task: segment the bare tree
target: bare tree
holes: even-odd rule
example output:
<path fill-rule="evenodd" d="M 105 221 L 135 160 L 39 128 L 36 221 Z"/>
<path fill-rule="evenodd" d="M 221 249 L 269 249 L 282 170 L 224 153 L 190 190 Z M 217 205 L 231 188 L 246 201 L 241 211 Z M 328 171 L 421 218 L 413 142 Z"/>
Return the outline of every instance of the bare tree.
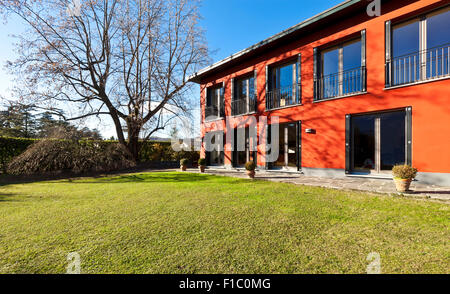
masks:
<path fill-rule="evenodd" d="M 186 96 L 191 86 L 188 82 L 188 77 L 209 61 L 203 30 L 199 26 L 199 0 L 76 0 L 71 1 L 61 0 L 0 0 L 0 13 L 17 15 L 27 24 L 28 30 L 24 35 L 18 37 L 18 59 L 7 65 L 19 78 L 20 97 L 34 107 L 49 110 L 69 121 L 95 116 L 108 115 L 113 121 L 119 142 L 127 147 L 136 160 L 139 152 L 139 139 L 145 129 L 145 137 L 164 127 L 168 120 L 162 119 L 162 112 L 171 113 L 172 118 L 189 109 Z"/>

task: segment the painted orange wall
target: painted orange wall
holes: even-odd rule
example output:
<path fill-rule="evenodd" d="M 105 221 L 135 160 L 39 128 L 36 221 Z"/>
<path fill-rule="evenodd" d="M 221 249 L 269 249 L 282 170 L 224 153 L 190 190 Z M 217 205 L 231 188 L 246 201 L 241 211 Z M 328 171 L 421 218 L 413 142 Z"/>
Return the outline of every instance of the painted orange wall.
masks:
<path fill-rule="evenodd" d="M 412 153 L 413 165 L 423 172 L 431 172 L 450 173 L 450 79 L 392 89 L 384 89 L 385 79 L 385 68 L 384 29 L 385 21 L 415 15 L 428 9 L 445 4 L 449 1 L 421 0 L 394 10 L 390 4 L 383 5 L 381 17 L 370 18 L 365 14 L 355 16 L 331 27 L 259 57 L 237 67 L 223 72 L 221 76 L 212 77 L 201 85 L 201 101 L 202 111 L 204 115 L 205 95 L 205 88 L 217 83 L 225 82 L 225 95 L 226 115 L 231 115 L 231 78 L 239 76 L 257 69 L 258 115 L 275 116 L 280 116 L 280 123 L 291 121 L 302 121 L 302 167 L 345 169 L 345 115 L 412 106 L 412 136 L 413 140 Z M 313 103 L 313 48 L 322 46 L 366 29 L 367 75 L 367 94 L 327 101 Z M 265 66 L 297 55 L 302 53 L 302 105 L 269 112 L 265 112 Z M 226 129 L 224 120 L 202 123 L 202 135 L 210 131 Z M 246 124 L 246 116 L 236 118 L 232 125 L 241 127 Z M 225 157 L 225 164 L 231 164 L 231 152 L 227 147 Z M 316 129 L 316 134 L 307 134 L 303 131 L 307 128 Z M 259 153 L 264 154 L 264 142 L 259 141 Z M 264 165 L 262 157 L 258 155 L 258 165 Z"/>

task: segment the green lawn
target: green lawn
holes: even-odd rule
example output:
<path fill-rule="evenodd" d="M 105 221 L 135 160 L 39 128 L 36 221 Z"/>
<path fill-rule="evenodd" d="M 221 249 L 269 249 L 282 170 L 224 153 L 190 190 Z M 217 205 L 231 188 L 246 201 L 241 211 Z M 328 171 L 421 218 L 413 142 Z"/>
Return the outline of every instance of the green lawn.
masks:
<path fill-rule="evenodd" d="M 381 256 L 382 273 L 450 273 L 449 225 L 450 221 L 450 205 L 416 200 L 278 183 L 183 173 L 143 173 L 113 177 L 55 181 L 0 186 L 0 273 L 65 273 L 67 264 L 67 253 L 76 251 L 80 254 L 82 273 L 365 273 L 367 265 L 366 256 L 372 252 L 378 252 Z"/>

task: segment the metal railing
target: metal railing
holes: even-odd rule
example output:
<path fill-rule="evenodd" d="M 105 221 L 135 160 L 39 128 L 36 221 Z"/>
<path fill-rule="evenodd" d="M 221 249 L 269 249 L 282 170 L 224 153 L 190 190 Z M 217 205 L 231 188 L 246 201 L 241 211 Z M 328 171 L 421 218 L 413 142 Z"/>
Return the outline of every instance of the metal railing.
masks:
<path fill-rule="evenodd" d="M 236 115 L 240 115 L 248 113 L 256 112 L 256 96 L 255 94 L 248 96 L 248 104 L 247 101 L 247 97 L 241 97 L 238 99 L 232 101 L 231 104 L 232 115 L 234 116 Z"/>
<path fill-rule="evenodd" d="M 315 81 L 315 85 L 316 89 L 315 93 L 315 100 L 319 100 L 326 99 L 355 94 L 365 91 L 366 71 L 366 67 L 357 68 L 341 72 L 325 76 L 323 76 Z"/>
<path fill-rule="evenodd" d="M 450 75 L 450 44 L 446 44 L 441 46 L 436 47 L 402 56 L 396 57 L 387 62 L 387 67 L 388 81 L 387 86 L 395 86 L 413 83 L 445 77 Z"/>
<path fill-rule="evenodd" d="M 222 107 L 219 108 L 218 106 L 214 105 L 210 106 L 207 106 L 205 109 L 205 118 L 208 120 L 220 118 L 224 118 L 225 117 L 224 108 Z"/>
<path fill-rule="evenodd" d="M 296 84 L 296 85 L 271 90 L 266 95 L 266 109 L 274 109 L 287 106 L 295 105 L 301 103 L 301 97 L 300 93 L 301 89 L 300 85 Z"/>

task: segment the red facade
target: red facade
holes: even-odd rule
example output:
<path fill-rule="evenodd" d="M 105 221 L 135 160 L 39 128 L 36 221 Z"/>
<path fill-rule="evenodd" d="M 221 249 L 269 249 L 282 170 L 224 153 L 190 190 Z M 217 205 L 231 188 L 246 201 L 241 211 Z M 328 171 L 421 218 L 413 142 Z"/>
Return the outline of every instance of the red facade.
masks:
<path fill-rule="evenodd" d="M 419 38 L 423 38 L 424 18 L 430 19 L 427 24 L 430 28 L 435 15 L 448 15 L 448 1 L 423 0 L 419 1 L 383 1 L 381 15 L 371 18 L 366 12 L 367 1 L 346 1 L 355 3 L 344 7 L 340 6 L 290 31 L 285 32 L 261 45 L 238 54 L 235 59 L 226 60 L 199 73 L 193 80 L 201 84 L 202 136 L 209 132 L 222 131 L 226 135 L 230 128 L 246 128 L 250 117 L 266 116 L 270 125 L 272 117 L 279 117 L 279 123 L 296 123 L 284 127 L 290 127 L 297 140 L 294 144 L 290 129 L 283 134 L 287 158 L 296 152 L 297 169 L 307 174 L 339 176 L 364 175 L 365 168 L 368 175 L 386 174 L 389 164 L 402 157 L 420 171 L 418 180 L 435 184 L 450 184 L 450 95 L 448 35 L 442 36 L 443 44 L 433 53 L 430 47 L 427 52 L 419 43 L 419 52 L 399 57 L 387 56 L 395 51 L 404 24 L 412 23 L 411 30 L 417 25 L 420 29 Z M 282 93 L 273 87 L 278 83 L 276 73 L 283 64 L 292 64 L 293 86 L 288 94 Z M 206 106 L 215 94 L 223 96 L 223 115 L 229 118 L 227 127 L 224 117 L 205 121 Z M 345 54 L 349 54 L 346 60 L 357 59 L 351 57 L 352 39 L 361 47 L 361 64 L 356 71 L 341 71 L 346 65 Z M 234 96 L 251 91 L 256 93 L 246 100 L 256 99 L 255 113 L 249 105 L 236 116 Z M 264 160 L 266 136 L 258 136 L 257 164 L 261 168 L 272 168 Z M 231 148 L 232 142 L 226 140 L 222 163 L 226 167 L 236 166 L 236 157 Z M 338 66 L 335 75 L 323 75 L 333 70 L 329 64 Z M 276 99 L 276 106 L 268 105 L 267 99 Z M 214 86 L 224 87 L 214 93 Z M 340 62 L 327 62 L 334 57 Z M 259 121 L 258 133 L 264 125 Z M 288 163 L 295 163 L 292 157 Z M 292 152 L 291 145 L 297 149 Z"/>

